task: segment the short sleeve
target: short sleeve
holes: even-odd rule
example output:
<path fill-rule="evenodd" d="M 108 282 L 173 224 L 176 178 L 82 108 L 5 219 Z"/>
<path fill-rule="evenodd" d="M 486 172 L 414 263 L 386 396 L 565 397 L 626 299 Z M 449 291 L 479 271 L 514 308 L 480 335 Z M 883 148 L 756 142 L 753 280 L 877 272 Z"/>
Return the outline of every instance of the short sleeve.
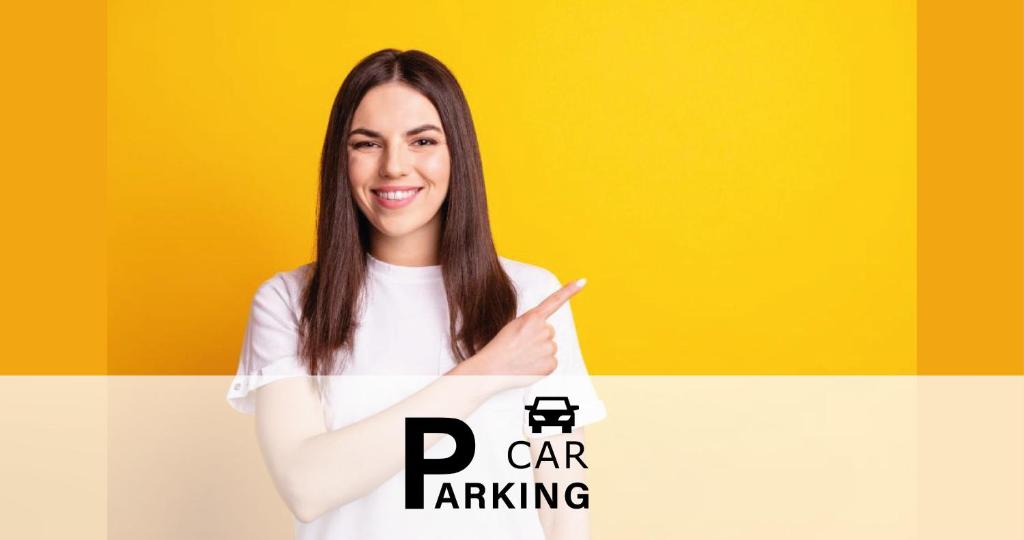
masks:
<path fill-rule="evenodd" d="M 570 303 L 566 302 L 553 314 L 547 320 L 555 329 L 557 367 L 551 374 L 530 386 L 524 396 L 524 405 L 534 404 L 537 397 L 567 397 L 570 406 L 577 406 L 572 430 L 600 421 L 607 416 L 605 405 L 596 392 L 583 358 L 571 309 Z M 524 416 L 524 431 L 530 439 L 554 435 L 562 432 L 559 426 L 540 426 L 540 433 L 535 433 L 530 423 L 529 411 Z M 534 305 L 563 286 L 553 273 L 545 271 L 541 295 L 529 305 Z"/>
<path fill-rule="evenodd" d="M 282 274 L 278 273 L 259 287 L 253 298 L 242 345 L 237 373 L 230 385 L 226 399 L 234 409 L 246 414 L 255 414 L 255 397 L 253 391 L 271 382 L 285 378 L 306 375 L 306 370 L 298 355 L 298 321 L 296 312 L 292 307 L 292 298 Z"/>

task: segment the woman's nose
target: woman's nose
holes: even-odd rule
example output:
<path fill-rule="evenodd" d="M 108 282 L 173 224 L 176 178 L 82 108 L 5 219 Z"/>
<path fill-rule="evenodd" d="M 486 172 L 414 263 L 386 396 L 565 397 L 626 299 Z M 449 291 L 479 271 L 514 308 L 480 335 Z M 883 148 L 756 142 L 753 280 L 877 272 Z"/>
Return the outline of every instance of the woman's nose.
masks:
<path fill-rule="evenodd" d="M 392 145 L 384 151 L 383 166 L 381 172 L 381 176 L 385 178 L 397 178 L 407 174 L 408 158 L 405 151 L 400 144 L 396 145 Z"/>

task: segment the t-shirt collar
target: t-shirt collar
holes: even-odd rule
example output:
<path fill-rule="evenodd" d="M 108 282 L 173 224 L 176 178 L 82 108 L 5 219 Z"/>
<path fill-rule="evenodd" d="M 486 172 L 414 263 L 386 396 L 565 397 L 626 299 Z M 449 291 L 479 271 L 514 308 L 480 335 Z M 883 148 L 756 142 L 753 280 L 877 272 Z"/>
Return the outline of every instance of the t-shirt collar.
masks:
<path fill-rule="evenodd" d="M 425 266 L 405 266 L 388 263 L 380 260 L 376 258 L 367 251 L 367 265 L 370 272 L 381 277 L 402 281 L 431 281 L 444 279 L 441 265 Z"/>

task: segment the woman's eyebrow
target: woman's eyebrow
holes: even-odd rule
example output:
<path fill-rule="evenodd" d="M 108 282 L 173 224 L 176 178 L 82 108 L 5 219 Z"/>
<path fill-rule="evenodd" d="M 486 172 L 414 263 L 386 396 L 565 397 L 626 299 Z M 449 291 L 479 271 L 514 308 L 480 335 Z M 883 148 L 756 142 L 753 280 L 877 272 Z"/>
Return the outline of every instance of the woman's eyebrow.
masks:
<path fill-rule="evenodd" d="M 440 128 L 432 124 L 425 124 L 409 130 L 404 134 L 407 136 L 415 135 L 430 130 L 434 130 L 441 132 Z M 365 128 L 361 128 L 356 128 L 350 131 L 349 136 L 357 134 L 362 134 L 371 137 L 382 138 L 382 134 Z"/>

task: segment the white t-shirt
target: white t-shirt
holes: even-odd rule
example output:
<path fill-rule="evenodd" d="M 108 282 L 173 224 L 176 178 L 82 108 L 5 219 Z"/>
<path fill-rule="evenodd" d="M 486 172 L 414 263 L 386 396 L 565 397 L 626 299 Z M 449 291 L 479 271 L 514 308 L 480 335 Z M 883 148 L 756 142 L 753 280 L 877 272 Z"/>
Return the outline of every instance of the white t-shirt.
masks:
<path fill-rule="evenodd" d="M 324 403 L 325 422 L 329 430 L 339 429 L 378 412 L 403 399 L 457 365 L 450 351 L 448 309 L 440 266 L 411 267 L 389 264 L 367 255 L 368 273 L 364 305 L 355 334 L 353 350 L 340 377 L 330 377 Z M 295 519 L 297 540 L 362 538 L 544 538 L 536 509 L 435 510 L 430 494 L 425 496 L 426 510 L 404 510 L 404 470 L 360 499 L 333 510 L 308 524 Z M 575 428 L 603 419 L 607 413 L 587 375 L 568 302 L 547 319 L 555 327 L 558 365 L 552 374 L 529 387 L 503 392 L 486 403 L 466 421 L 472 426 L 479 450 L 468 468 L 460 474 L 469 479 L 499 479 L 516 482 L 532 482 L 533 469 L 513 470 L 505 453 L 482 449 L 504 447 L 513 439 L 535 439 L 558 431 L 547 426 L 539 435 L 532 434 L 524 408 L 537 396 L 564 395 L 576 406 Z M 226 396 L 232 408 L 247 414 L 254 414 L 254 390 L 278 379 L 308 375 L 298 355 L 298 328 L 301 311 L 300 296 L 309 274 L 310 264 L 278 273 L 263 283 L 254 295 L 236 376 Z M 517 294 L 517 317 L 563 286 L 549 270 L 499 256 L 500 263 L 512 281 Z M 427 458 L 445 458 L 453 453 L 452 439 L 446 436 L 426 453 Z M 443 477 L 428 475 L 427 490 L 435 494 Z M 529 462 L 528 449 L 518 448 L 524 452 L 518 462 Z"/>

